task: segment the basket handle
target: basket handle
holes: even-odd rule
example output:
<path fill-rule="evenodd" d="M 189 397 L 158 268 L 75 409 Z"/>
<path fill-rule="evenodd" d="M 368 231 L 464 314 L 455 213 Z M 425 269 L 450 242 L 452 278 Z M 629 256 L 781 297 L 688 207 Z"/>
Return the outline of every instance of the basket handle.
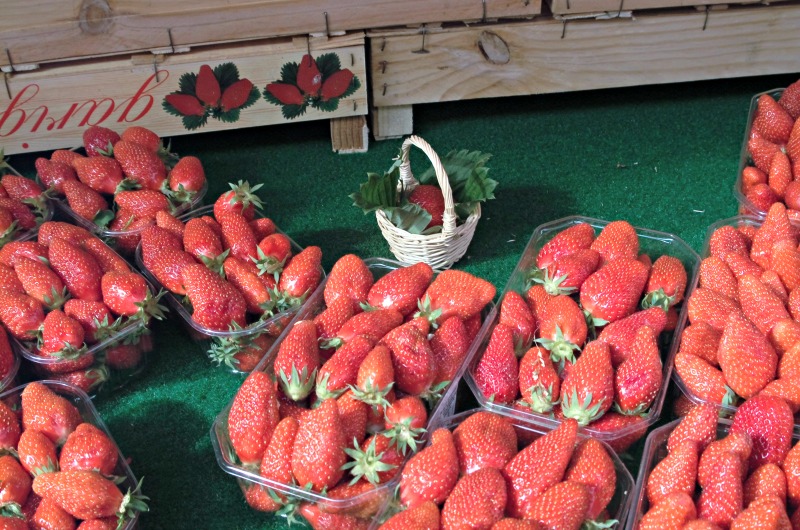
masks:
<path fill-rule="evenodd" d="M 452 189 L 449 183 L 449 179 L 438 155 L 426 141 L 419 136 L 413 135 L 404 140 L 401 150 L 401 163 L 399 170 L 401 183 L 405 189 L 413 189 L 418 183 L 411 171 L 409 153 L 412 145 L 417 147 L 423 151 L 431 162 L 444 197 L 445 203 L 442 232 L 445 237 L 455 232 L 457 218 L 455 213 Z"/>

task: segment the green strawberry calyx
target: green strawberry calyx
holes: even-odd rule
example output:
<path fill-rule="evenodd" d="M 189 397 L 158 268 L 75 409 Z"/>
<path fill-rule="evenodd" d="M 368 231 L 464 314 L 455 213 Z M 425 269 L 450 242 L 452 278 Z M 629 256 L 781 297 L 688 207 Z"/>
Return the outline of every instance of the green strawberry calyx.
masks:
<path fill-rule="evenodd" d="M 585 426 L 598 419 L 605 413 L 600 410 L 606 398 L 599 400 L 596 404 L 592 405 L 593 397 L 591 392 L 587 393 L 582 403 L 577 393 L 577 389 L 573 389 L 572 394 L 563 396 L 561 406 L 564 417 L 575 419 L 580 426 Z"/>
<path fill-rule="evenodd" d="M 373 437 L 365 450 L 361 449 L 357 439 L 354 438 L 353 442 L 354 448 L 347 448 L 343 450 L 352 460 L 343 465 L 341 469 L 349 471 L 353 478 L 349 485 L 353 485 L 363 478 L 375 486 L 380 483 L 379 473 L 390 471 L 397 466 L 382 461 L 385 452 L 376 453 L 376 437 Z"/>

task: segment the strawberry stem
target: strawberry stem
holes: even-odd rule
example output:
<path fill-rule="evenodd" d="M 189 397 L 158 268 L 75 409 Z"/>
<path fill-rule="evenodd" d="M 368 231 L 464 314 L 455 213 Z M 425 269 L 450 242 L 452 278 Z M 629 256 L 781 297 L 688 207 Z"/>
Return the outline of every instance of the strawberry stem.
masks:
<path fill-rule="evenodd" d="M 352 460 L 343 465 L 341 469 L 349 471 L 353 478 L 350 482 L 350 485 L 355 485 L 362 477 L 375 486 L 380 483 L 379 473 L 390 471 L 397 466 L 381 461 L 385 453 L 376 454 L 376 437 L 373 437 L 365 450 L 361 449 L 357 439 L 353 439 L 354 449 L 346 448 L 343 450 Z"/>
<path fill-rule="evenodd" d="M 137 512 L 148 512 L 149 508 L 145 501 L 151 500 L 146 496 L 141 493 L 141 486 L 143 481 L 143 477 L 138 483 L 135 489 L 126 493 L 120 506 L 117 513 L 118 517 L 118 528 L 122 527 L 126 520 L 133 518 Z"/>

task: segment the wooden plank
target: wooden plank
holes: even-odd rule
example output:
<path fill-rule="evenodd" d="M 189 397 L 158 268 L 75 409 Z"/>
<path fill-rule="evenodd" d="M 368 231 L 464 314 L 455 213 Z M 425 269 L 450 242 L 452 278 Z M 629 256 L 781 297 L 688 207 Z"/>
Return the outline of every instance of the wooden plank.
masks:
<path fill-rule="evenodd" d="M 12 74 L 7 77 L 10 99 L 0 85 L 0 143 L 7 154 L 38 151 L 80 145 L 82 132 L 89 124 L 100 124 L 118 131 L 135 124 L 151 128 L 162 136 L 169 136 L 289 122 L 282 114 L 283 106 L 269 102 L 263 95 L 267 84 L 280 79 L 282 66 L 289 62 L 299 62 L 308 49 L 305 42 L 287 40 L 281 43 L 222 46 L 181 55 L 167 55 L 160 63 L 153 57 L 148 61 L 135 58 L 87 61 L 79 65 L 74 64 L 55 66 L 24 74 Z M 202 64 L 215 68 L 224 63 L 232 63 L 238 68 L 239 78 L 248 78 L 259 92 L 259 97 L 252 106 L 240 109 L 237 121 L 227 122 L 222 118 L 236 118 L 230 114 L 209 115 L 206 124 L 192 130 L 187 129 L 182 118 L 167 113 L 162 106 L 167 95 L 179 90 L 179 79 L 186 73 L 198 73 Z M 360 88 L 347 98 L 337 98 L 337 109 L 320 110 L 307 105 L 306 112 L 293 120 L 300 121 L 367 115 L 367 78 L 363 33 L 337 38 L 314 40 L 310 43 L 312 57 L 317 58 L 324 54 L 333 53 L 338 57 L 342 69 L 349 69 L 360 82 Z"/>
<path fill-rule="evenodd" d="M 368 150 L 369 131 L 365 116 L 354 116 L 350 117 L 330 119 L 332 150 L 341 154 L 362 153 Z"/>
<path fill-rule="evenodd" d="M 219 2 L 215 0 L 180 0 L 168 2 L 121 0 L 110 2 L 106 0 L 4 0 L 0 27 L 0 49 L 6 49 L 13 64 L 36 63 L 146 51 L 156 48 L 161 51 L 174 47 L 207 45 L 217 43 L 315 33 L 326 34 L 371 28 L 450 21 L 471 21 L 512 17 L 531 17 L 541 12 L 541 0 L 364 0 L 262 0 Z M 0 52 L 0 67 L 10 64 L 7 55 Z"/>
<path fill-rule="evenodd" d="M 376 140 L 380 140 L 398 138 L 409 135 L 413 132 L 413 108 L 410 104 L 405 106 L 387 107 L 378 107 L 374 108 L 371 114 L 372 118 L 373 134 Z"/>
<path fill-rule="evenodd" d="M 708 14 L 692 9 L 657 14 L 648 12 L 630 19 L 580 20 L 563 23 L 553 19 L 542 19 L 521 23 L 499 24 L 492 27 L 448 29 L 426 35 L 426 53 L 413 53 L 421 48 L 421 36 L 374 32 L 368 35 L 370 42 L 373 105 L 378 108 L 421 103 L 653 84 L 796 72 L 800 71 L 800 41 L 796 37 L 800 22 L 800 4 L 782 4 L 769 6 L 734 7 Z M 507 45 L 510 54 L 508 63 L 493 62 L 479 48 L 483 32 L 490 32 Z"/>
<path fill-rule="evenodd" d="M 759 0 L 546 0 L 551 12 L 556 15 L 565 15 L 591 13 L 648 10 L 681 7 L 706 6 L 725 4 L 754 4 L 763 3 Z"/>

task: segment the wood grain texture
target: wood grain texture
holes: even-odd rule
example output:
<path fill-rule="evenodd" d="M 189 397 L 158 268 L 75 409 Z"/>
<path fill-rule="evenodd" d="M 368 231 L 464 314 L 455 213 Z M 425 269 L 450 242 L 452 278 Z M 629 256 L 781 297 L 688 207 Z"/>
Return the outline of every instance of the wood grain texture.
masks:
<path fill-rule="evenodd" d="M 551 12 L 556 15 L 564 15 L 619 11 L 636 10 L 647 10 L 680 7 L 705 6 L 728 4 L 759 4 L 761 0 L 546 0 Z"/>
<path fill-rule="evenodd" d="M 640 14 L 631 19 L 579 20 L 563 23 L 553 19 L 434 31 L 426 34 L 425 53 L 413 53 L 421 48 L 421 35 L 389 31 L 368 33 L 371 50 L 371 89 L 375 108 L 421 103 L 678 82 L 707 79 L 800 72 L 800 41 L 796 38 L 800 20 L 800 4 L 782 4 L 769 6 L 738 7 L 711 12 L 707 20 L 704 12 L 690 9 L 673 12 Z M 506 64 L 492 64 L 477 45 L 484 31 L 492 31 L 509 46 L 511 60 Z"/>
<path fill-rule="evenodd" d="M 5 48 L 14 64 L 39 63 L 172 48 L 304 34 L 334 32 L 448 21 L 473 21 L 512 17 L 531 17 L 541 12 L 541 0 L 403 0 L 234 0 L 227 2 L 208 0 L 178 0 L 165 2 L 126 0 L 4 0 L 0 27 L 0 48 Z M 10 64 L 6 54 L 0 54 L 0 67 Z"/>
<path fill-rule="evenodd" d="M 201 65 L 206 64 L 212 67 L 224 62 L 233 62 L 237 67 L 241 78 L 247 78 L 261 91 L 270 83 L 280 79 L 282 66 L 288 62 L 299 62 L 306 51 L 306 44 L 288 40 L 281 43 L 222 46 L 180 55 L 166 55 L 160 63 L 153 56 L 87 61 L 79 65 L 73 64 L 51 67 L 7 77 L 10 98 L 0 83 L 0 141 L 7 154 L 39 151 L 80 145 L 82 132 L 89 124 L 99 124 L 120 131 L 133 124 L 149 127 L 163 137 L 228 129 L 259 126 L 286 122 L 280 106 L 271 104 L 262 97 L 252 106 L 240 111 L 240 119 L 232 124 L 210 117 L 206 125 L 192 131 L 184 127 L 181 118 L 169 114 L 162 109 L 162 102 L 167 94 L 178 90 L 178 79 L 186 72 L 198 72 Z M 362 85 L 351 97 L 340 100 L 336 111 L 325 112 L 311 108 L 293 121 L 303 121 L 367 115 L 367 79 L 363 33 L 344 37 L 312 41 L 312 56 L 333 51 L 339 56 L 342 68 L 351 69 Z"/>

